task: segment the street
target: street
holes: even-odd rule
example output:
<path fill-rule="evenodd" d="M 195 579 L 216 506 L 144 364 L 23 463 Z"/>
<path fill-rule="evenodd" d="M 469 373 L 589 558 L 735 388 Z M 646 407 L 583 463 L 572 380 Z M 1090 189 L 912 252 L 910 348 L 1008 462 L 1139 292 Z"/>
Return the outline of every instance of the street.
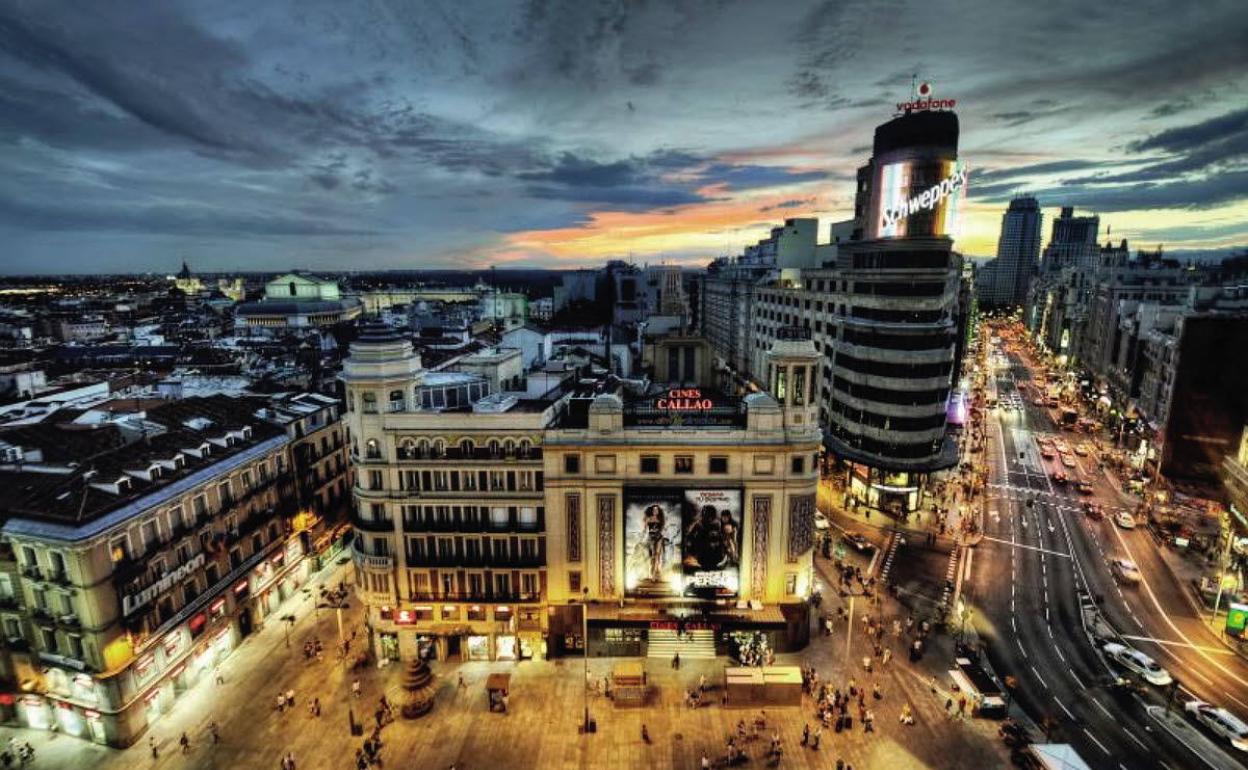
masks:
<path fill-rule="evenodd" d="M 1119 640 L 1151 656 L 1178 681 L 1173 707 L 1193 696 L 1244 714 L 1248 709 L 1245 662 L 1214 638 L 1144 527 L 1124 531 L 1114 521 L 1114 514 L 1135 509 L 1133 498 L 1123 494 L 1100 467 L 1094 454 L 1072 455 L 1075 468 L 1063 463 L 1060 454 L 1045 460 L 1038 439 L 1065 436 L 1072 444 L 1085 438 L 1058 429 L 1047 412 L 1028 397 L 1010 398 L 1032 379 L 1028 364 L 1014 352 L 994 380 L 1001 403 L 1021 404 L 1021 408 L 989 410 L 985 456 L 990 472 L 984 540 L 977 549 L 964 593 L 979 612 L 974 622 L 998 674 L 1017 678 L 1016 701 L 1053 739 L 1072 743 L 1093 766 L 1133 768 L 1182 767 L 1242 760 L 1229 756 L 1231 749 L 1195 742 L 1200 757 L 1157 725 L 1145 706 L 1164 705 L 1172 693 L 1146 684 L 1140 696 L 1115 691 L 1108 685 L 1120 670 L 1095 648 L 1111 628 Z M 1109 569 L 1112 558 L 1127 558 L 1139 565 L 1139 586 L 1121 585 Z M 1084 502 L 1099 504 L 1105 514 L 1097 520 L 1085 513 Z M 1078 492 L 1075 479 L 1090 481 L 1090 494 Z M 1067 484 L 1053 483 L 1059 470 L 1071 478 Z"/>

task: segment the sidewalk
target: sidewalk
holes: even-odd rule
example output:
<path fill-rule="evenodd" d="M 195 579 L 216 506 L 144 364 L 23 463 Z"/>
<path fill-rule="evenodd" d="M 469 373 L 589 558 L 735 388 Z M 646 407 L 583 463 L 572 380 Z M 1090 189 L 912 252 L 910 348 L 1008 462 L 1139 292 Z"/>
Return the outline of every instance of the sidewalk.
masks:
<path fill-rule="evenodd" d="M 1227 636 L 1225 632 L 1225 618 L 1230 602 L 1229 596 L 1223 594 L 1217 617 L 1212 617 L 1212 605 L 1204 602 L 1197 589 L 1201 577 L 1207 576 L 1207 567 L 1203 558 L 1180 553 L 1166 545 L 1158 544 L 1157 547 L 1163 563 L 1170 572 L 1183 594 L 1201 621 L 1219 641 L 1225 647 L 1243 658 L 1248 659 L 1248 649 L 1244 643 Z"/>

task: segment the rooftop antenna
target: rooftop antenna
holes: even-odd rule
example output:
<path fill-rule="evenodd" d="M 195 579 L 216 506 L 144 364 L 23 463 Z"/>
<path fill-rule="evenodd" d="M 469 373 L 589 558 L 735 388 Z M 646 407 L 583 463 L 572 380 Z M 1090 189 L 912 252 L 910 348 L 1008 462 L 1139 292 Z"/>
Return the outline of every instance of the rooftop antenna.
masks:
<path fill-rule="evenodd" d="M 917 73 L 912 73 L 911 92 L 911 101 L 915 101 L 917 98 Z"/>

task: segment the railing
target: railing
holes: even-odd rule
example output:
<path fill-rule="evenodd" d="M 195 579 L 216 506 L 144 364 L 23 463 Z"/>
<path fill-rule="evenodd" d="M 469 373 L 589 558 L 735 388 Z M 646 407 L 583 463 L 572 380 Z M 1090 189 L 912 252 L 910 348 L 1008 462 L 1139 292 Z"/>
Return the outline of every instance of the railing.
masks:
<path fill-rule="evenodd" d="M 540 601 L 541 597 L 540 593 L 529 593 L 516 591 L 503 593 L 493 592 L 446 592 L 442 593 L 430 592 L 413 592 L 410 597 L 410 601 L 466 602 L 496 603 L 501 602 L 527 602 Z"/>
<path fill-rule="evenodd" d="M 429 554 L 416 554 L 408 552 L 405 563 L 410 567 L 474 567 L 503 569 L 526 568 L 545 568 L 545 557 L 541 554 L 526 556 L 502 556 L 496 557 L 488 553 L 453 555 Z"/>
<path fill-rule="evenodd" d="M 353 545 L 353 549 L 354 556 L 358 564 L 366 569 L 383 570 L 389 570 L 393 568 L 394 561 L 392 556 L 386 555 L 368 554 L 361 551 Z"/>
<path fill-rule="evenodd" d="M 395 519 L 391 518 L 375 519 L 362 517 L 353 512 L 350 517 L 351 525 L 357 529 L 369 532 L 394 532 Z"/>
<path fill-rule="evenodd" d="M 419 519 L 407 517 L 402 518 L 403 531 L 407 533 L 436 533 L 440 532 L 469 534 L 482 533 L 543 533 L 545 529 L 545 517 L 543 512 L 538 514 L 536 521 L 524 522 L 511 518 L 505 522 L 493 522 L 487 518 L 479 519 L 465 519 L 452 517 L 447 519 Z"/>

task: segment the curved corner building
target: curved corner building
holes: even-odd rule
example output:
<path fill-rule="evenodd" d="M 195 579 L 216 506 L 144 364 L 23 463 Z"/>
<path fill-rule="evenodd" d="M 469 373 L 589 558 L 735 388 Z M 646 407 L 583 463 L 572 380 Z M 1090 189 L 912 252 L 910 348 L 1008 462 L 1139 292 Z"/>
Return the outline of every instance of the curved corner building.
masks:
<path fill-rule="evenodd" d="M 957 464 L 957 447 L 946 436 L 946 410 L 957 361 L 958 298 L 961 261 L 949 236 L 967 175 L 957 159 L 958 119 L 953 112 L 921 111 L 902 115 L 876 128 L 872 158 L 859 171 L 855 215 L 855 240 L 841 244 L 837 255 L 835 288 L 839 331 L 831 352 L 832 387 L 827 440 L 829 449 L 849 464 L 850 496 L 866 505 L 900 514 L 917 509 L 928 474 Z"/>

